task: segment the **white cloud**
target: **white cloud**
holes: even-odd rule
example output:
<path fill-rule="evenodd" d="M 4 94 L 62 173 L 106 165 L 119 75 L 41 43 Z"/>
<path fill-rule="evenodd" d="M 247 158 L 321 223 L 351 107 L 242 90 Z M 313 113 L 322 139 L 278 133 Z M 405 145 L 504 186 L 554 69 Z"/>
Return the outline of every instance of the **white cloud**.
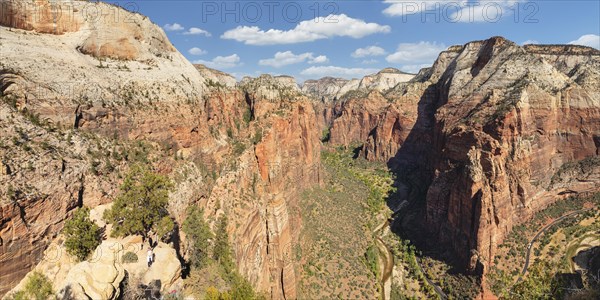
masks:
<path fill-rule="evenodd" d="M 369 74 L 375 73 L 379 70 L 371 68 L 349 68 L 333 66 L 312 66 L 300 72 L 301 75 L 321 78 L 326 76 L 339 77 L 349 78 L 356 77 L 362 77 Z"/>
<path fill-rule="evenodd" d="M 320 55 L 316 57 L 309 61 L 309 64 L 316 64 L 325 63 L 329 61 L 329 59 L 324 55 Z"/>
<path fill-rule="evenodd" d="M 580 37 L 576 40 L 569 42 L 569 44 L 582 45 L 592 47 L 600 50 L 600 37 L 599 35 L 591 34 L 587 34 Z"/>
<path fill-rule="evenodd" d="M 355 58 L 360 58 L 368 56 L 378 56 L 385 55 L 386 51 L 382 48 L 377 46 L 368 46 L 370 47 L 360 48 L 357 49 L 350 55 Z"/>
<path fill-rule="evenodd" d="M 386 61 L 392 63 L 416 65 L 419 64 L 432 64 L 438 56 L 440 52 L 446 50 L 446 45 L 421 41 L 417 43 L 400 43 L 396 52 L 391 54 L 386 57 Z"/>
<path fill-rule="evenodd" d="M 494 23 L 499 21 L 503 17 L 511 16 L 518 8 L 515 4 L 524 0 L 496 0 L 492 1 L 486 0 L 475 0 L 471 1 L 463 0 L 414 1 L 385 0 L 384 2 L 391 5 L 383 10 L 384 14 L 390 16 L 402 16 L 406 18 L 405 16 L 419 14 L 422 18 L 435 18 L 449 23 L 464 22 L 490 22 Z"/>
<path fill-rule="evenodd" d="M 450 2 L 458 5 L 463 6 L 466 2 L 465 0 L 457 1 L 413 1 L 391 0 L 386 0 L 383 2 L 391 5 L 383 10 L 384 15 L 393 16 L 401 16 L 414 14 L 418 13 L 422 11 L 433 11 L 437 6 L 442 7 Z"/>
<path fill-rule="evenodd" d="M 167 31 L 180 31 L 186 29 L 183 26 L 177 23 L 172 23 L 174 24 L 166 24 L 162 27 Z"/>
<path fill-rule="evenodd" d="M 208 31 L 195 27 L 191 27 L 190 29 L 182 34 L 187 35 L 203 35 L 207 37 L 210 37 L 211 35 Z"/>
<path fill-rule="evenodd" d="M 201 60 L 197 60 L 193 61 L 193 63 L 198 64 L 203 64 L 209 67 L 217 69 L 224 69 L 239 66 L 240 58 L 237 54 L 233 54 L 229 56 L 218 56 L 214 58 L 210 61 Z"/>
<path fill-rule="evenodd" d="M 223 39 L 232 39 L 250 45 L 262 45 L 289 44 L 307 42 L 339 36 L 358 38 L 377 33 L 388 33 L 392 29 L 386 25 L 380 25 L 376 23 L 367 23 L 363 20 L 351 18 L 344 14 L 338 15 L 330 15 L 326 17 L 318 17 L 314 19 L 302 21 L 294 28 L 290 30 L 269 29 L 265 31 L 256 26 L 239 26 L 233 29 L 227 31 L 220 37 Z"/>
<path fill-rule="evenodd" d="M 360 63 L 365 64 L 375 64 L 379 62 L 378 60 L 374 59 L 367 59 L 369 60 L 364 60 Z"/>
<path fill-rule="evenodd" d="M 290 51 L 283 52 L 277 52 L 273 58 L 259 60 L 258 65 L 271 66 L 277 68 L 288 65 L 300 63 L 308 60 L 309 63 L 324 63 L 328 61 L 328 59 L 326 56 L 322 55 L 314 57 L 313 53 L 309 52 L 300 54 L 297 55 Z"/>
<path fill-rule="evenodd" d="M 190 49 L 189 48 L 188 53 L 189 53 L 193 55 L 203 55 L 207 53 L 207 51 L 199 48 L 198 47 L 194 47 Z"/>
<path fill-rule="evenodd" d="M 536 40 L 532 40 L 531 39 L 527 40 L 521 43 L 521 45 L 537 44 L 541 44 Z"/>

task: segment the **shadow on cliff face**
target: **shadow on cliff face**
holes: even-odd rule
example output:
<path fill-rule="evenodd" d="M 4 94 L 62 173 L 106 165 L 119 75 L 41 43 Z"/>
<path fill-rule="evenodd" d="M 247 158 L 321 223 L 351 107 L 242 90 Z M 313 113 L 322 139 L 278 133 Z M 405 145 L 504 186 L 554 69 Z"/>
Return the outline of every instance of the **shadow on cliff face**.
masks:
<path fill-rule="evenodd" d="M 434 168 L 439 150 L 443 143 L 441 134 L 436 134 L 436 125 L 435 114 L 438 108 L 446 102 L 447 96 L 440 87 L 445 82 L 439 82 L 429 86 L 424 92 L 418 103 L 418 112 L 417 119 L 411 131 L 400 147 L 395 156 L 388 160 L 387 164 L 390 170 L 394 173 L 396 192 L 388 197 L 387 205 L 393 212 L 391 223 L 391 228 L 393 232 L 404 239 L 410 240 L 424 255 L 444 262 L 451 267 L 450 273 L 464 273 L 466 262 L 456 258 L 456 254 L 451 251 L 452 247 L 447 247 L 452 243 L 461 241 L 439 240 L 438 232 L 444 229 L 438 224 L 431 225 L 432 220 L 427 220 L 427 193 L 434 176 Z"/>

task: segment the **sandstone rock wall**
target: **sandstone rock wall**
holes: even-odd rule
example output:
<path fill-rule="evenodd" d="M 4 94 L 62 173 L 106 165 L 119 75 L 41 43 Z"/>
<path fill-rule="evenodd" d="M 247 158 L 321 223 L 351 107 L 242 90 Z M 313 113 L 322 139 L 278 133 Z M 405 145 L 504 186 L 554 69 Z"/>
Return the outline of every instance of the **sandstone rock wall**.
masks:
<path fill-rule="evenodd" d="M 94 144 L 77 134 L 73 134 L 70 142 L 65 141 L 64 137 L 58 134 L 49 132 L 36 126 L 2 102 L 0 106 L 0 133 L 3 138 L 0 150 L 0 157 L 4 171 L 0 176 L 0 294 L 4 294 L 18 282 L 41 258 L 45 248 L 61 229 L 65 220 L 73 209 L 84 204 L 90 206 L 96 205 L 108 201 L 114 196 L 112 183 L 114 176 L 100 176 L 90 173 L 90 162 L 82 158 L 88 149 L 96 151 Z"/>
<path fill-rule="evenodd" d="M 600 128 L 600 77 L 598 71 L 600 52 L 587 47 L 555 46 L 521 47 L 501 37 L 452 47 L 441 53 L 432 68 L 424 70 L 411 82 L 399 84 L 383 95 L 391 105 L 371 110 L 367 103 L 382 103 L 365 97 L 360 99 L 361 109 L 354 109 L 350 100 L 343 108 L 340 117 L 333 121 L 332 141 L 341 144 L 363 141 L 361 154 L 369 159 L 387 161 L 392 166 L 416 165 L 432 182 L 428 189 L 425 222 L 432 237 L 449 245 L 470 270 L 489 266 L 499 244 L 513 226 L 531 217 L 534 213 L 560 198 L 565 189 L 575 192 L 597 189 L 596 170 L 557 185 L 551 185 L 552 176 L 565 164 L 598 155 Z"/>
<path fill-rule="evenodd" d="M 303 84 L 301 91 L 306 94 L 314 97 L 325 102 L 330 102 L 334 100 L 334 97 L 337 97 L 339 92 L 349 81 L 349 80 L 341 78 L 325 77 L 318 80 L 306 80 Z"/>
<path fill-rule="evenodd" d="M 467 44 L 453 63 L 453 69 L 447 70 L 440 80 L 440 94 L 434 132 L 434 179 L 427 196 L 427 223 L 438 231 L 438 236 L 450 243 L 465 260 L 473 262 L 472 255 L 476 255 L 484 266 L 490 266 L 496 248 L 513 226 L 529 218 L 536 212 L 556 200 L 561 190 L 551 190 L 550 180 L 563 164 L 596 155 L 598 147 L 596 137 L 600 132 L 600 100 L 593 91 L 600 89 L 600 78 L 593 70 L 586 75 L 593 77 L 588 86 L 581 86 L 567 73 L 509 41 L 499 38 Z M 599 64 L 600 54 L 596 50 L 591 57 L 569 59 L 574 64 Z M 583 191 L 597 187 L 597 183 L 571 182 L 570 190 Z M 469 265 L 472 270 L 477 266 Z"/>
<path fill-rule="evenodd" d="M 204 78 L 171 44 L 162 30 L 145 17 L 102 2 L 74 1 L 52 1 L 52 9 L 66 9 L 61 18 L 54 18 L 59 22 L 68 16 L 81 21 L 80 25 L 70 28 L 58 35 L 39 28 L 46 26 L 33 21 L 43 22 L 28 10 L 46 10 L 46 1 L 5 1 L 0 3 L 10 8 L 8 14 L 2 13 L 3 17 L 15 18 L 21 15 L 34 18 L 31 26 L 19 22 L 5 21 L 0 29 L 3 41 L 0 47 L 3 55 L 0 86 L 3 93 L 18 96 L 18 108 L 32 110 L 57 124 L 68 127 L 74 126 L 82 110 L 95 106 L 107 109 L 125 106 L 150 106 L 159 101 L 173 104 L 182 103 L 201 102 L 206 89 Z M 95 18 L 84 18 L 80 16 L 86 11 L 94 11 L 102 16 Z M 69 20 L 68 24 L 78 24 Z"/>
<path fill-rule="evenodd" d="M 42 33 L 57 34 L 59 35 L 68 32 L 76 32 L 82 27 L 85 21 L 85 14 L 79 13 L 75 5 L 72 1 L 66 1 L 30 0 L 29 1 L 23 0 L 1 0 L 0 5 L 3 12 L 0 17 L 0 25 L 15 28 L 27 30 L 32 30 Z"/>
<path fill-rule="evenodd" d="M 303 189 L 320 182 L 320 131 L 311 102 L 305 98 L 298 98 L 293 102 L 282 101 L 274 103 L 269 98 L 253 98 L 263 96 L 264 82 L 253 89 L 246 90 L 246 97 L 250 97 L 255 113 L 251 126 L 260 126 L 262 132 L 262 139 L 251 146 L 240 156 L 234 169 L 219 178 L 210 196 L 199 203 L 206 208 L 207 219 L 216 220 L 218 215 L 224 213 L 229 217 L 230 223 L 229 229 L 237 260 L 239 270 L 261 290 L 267 291 L 273 299 L 292 298 L 296 297 L 296 279 L 291 251 L 296 242 L 301 222 L 297 213 L 297 198 Z M 273 114 L 284 109 L 285 115 Z"/>
<path fill-rule="evenodd" d="M 361 80 L 358 88 L 361 89 L 385 91 L 396 86 L 398 83 L 411 81 L 410 80 L 414 78 L 414 74 L 405 73 L 393 68 L 385 68 L 377 73 L 363 77 Z"/>
<path fill-rule="evenodd" d="M 330 143 L 338 145 L 347 145 L 359 143 L 366 140 L 369 135 L 381 120 L 386 110 L 390 105 L 386 99 L 377 91 L 373 91 L 365 98 L 353 98 L 342 103 L 341 106 L 341 114 L 333 120 L 330 132 Z"/>

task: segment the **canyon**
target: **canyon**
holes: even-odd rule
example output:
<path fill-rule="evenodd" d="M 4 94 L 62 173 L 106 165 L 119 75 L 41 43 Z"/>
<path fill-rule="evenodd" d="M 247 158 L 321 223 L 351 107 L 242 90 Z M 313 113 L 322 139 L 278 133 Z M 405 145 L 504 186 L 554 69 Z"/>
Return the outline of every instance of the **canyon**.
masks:
<path fill-rule="evenodd" d="M 107 17 L 89 21 L 77 13 L 86 2 L 58 1 L 58 8 L 74 20 L 64 23 L 45 18 L 30 19 L 27 6 L 4 0 L 0 2 L 13 13 L 0 17 L 0 90 L 3 100 L 0 104 L 0 294 L 6 294 L 44 259 L 44 252 L 59 236 L 65 221 L 81 206 L 96 207 L 110 203 L 116 197 L 122 176 L 138 159 L 147 161 L 158 172 L 172 179 L 175 186 L 169 197 L 169 212 L 177 224 L 183 224 L 188 206 L 199 206 L 212 229 L 221 215 L 228 216 L 227 234 L 232 246 L 237 270 L 257 289 L 272 299 L 297 299 L 300 261 L 293 258 L 304 224 L 300 196 L 308 189 L 326 187 L 322 152 L 338 147 L 354 150 L 358 158 L 385 164 L 396 177 L 395 184 L 415 191 L 413 198 L 391 197 L 387 204 L 394 213 L 404 200 L 410 200 L 413 226 L 422 230 L 423 247 L 445 247 L 463 272 L 485 277 L 499 246 L 513 228 L 566 195 L 600 191 L 600 164 L 585 170 L 567 169 L 569 165 L 600 154 L 600 50 L 574 45 L 518 45 L 499 36 L 447 48 L 430 67 L 409 75 L 391 67 L 360 79 L 323 78 L 298 85 L 293 77 L 264 75 L 240 80 L 223 72 L 189 62 L 170 42 L 161 28 L 145 17 L 98 1 L 91 5 L 103 12 L 116 11 L 133 22 L 119 22 Z M 400 228 L 405 220 L 396 219 L 391 228 Z M 186 258 L 185 242 L 176 250 Z M 40 8 L 51 1 L 37 1 Z"/>

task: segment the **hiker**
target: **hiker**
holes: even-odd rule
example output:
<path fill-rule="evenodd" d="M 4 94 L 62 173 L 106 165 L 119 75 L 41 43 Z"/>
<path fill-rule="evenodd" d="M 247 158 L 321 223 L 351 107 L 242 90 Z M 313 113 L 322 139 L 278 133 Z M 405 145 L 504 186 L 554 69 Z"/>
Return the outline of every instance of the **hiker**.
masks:
<path fill-rule="evenodd" d="M 148 267 L 150 267 L 153 261 L 153 253 L 152 248 L 149 248 L 147 252 L 147 257 Z"/>

